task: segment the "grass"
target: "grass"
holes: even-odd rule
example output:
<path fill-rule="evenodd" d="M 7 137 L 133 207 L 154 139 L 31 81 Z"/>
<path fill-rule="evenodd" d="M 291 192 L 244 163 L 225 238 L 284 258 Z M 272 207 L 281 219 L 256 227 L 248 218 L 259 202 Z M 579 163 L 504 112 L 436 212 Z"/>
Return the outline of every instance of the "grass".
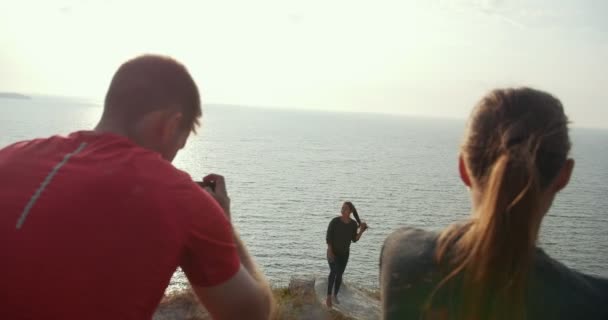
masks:
<path fill-rule="evenodd" d="M 309 319 L 347 320 L 356 320 L 345 316 L 334 310 L 328 310 L 321 305 L 313 294 L 292 294 L 288 288 L 274 288 L 273 293 L 277 307 L 273 320 L 295 320 L 304 318 Z"/>

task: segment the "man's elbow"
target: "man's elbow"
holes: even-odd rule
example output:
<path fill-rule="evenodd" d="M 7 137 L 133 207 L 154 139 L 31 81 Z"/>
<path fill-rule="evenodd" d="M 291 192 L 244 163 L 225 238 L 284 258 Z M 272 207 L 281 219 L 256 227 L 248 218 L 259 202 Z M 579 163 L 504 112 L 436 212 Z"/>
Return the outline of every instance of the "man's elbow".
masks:
<path fill-rule="evenodd" d="M 270 319 L 271 317 L 274 313 L 276 308 L 275 307 L 275 301 L 272 292 L 270 288 L 266 286 L 261 290 L 263 290 L 263 294 L 259 295 L 261 296 L 260 307 L 260 314 L 262 315 L 262 319 Z"/>
<path fill-rule="evenodd" d="M 243 312 L 243 314 L 248 314 L 247 319 L 253 319 L 266 320 L 271 318 L 275 311 L 275 302 L 273 297 L 272 292 L 268 286 L 260 286 L 259 293 L 256 298 L 251 300 L 251 304 L 249 307 L 250 312 Z"/>
<path fill-rule="evenodd" d="M 271 290 L 269 288 L 264 296 L 263 306 L 264 306 L 263 310 L 262 310 L 265 317 L 265 319 L 270 319 L 274 317 L 276 310 L 276 301 L 275 301 Z"/>

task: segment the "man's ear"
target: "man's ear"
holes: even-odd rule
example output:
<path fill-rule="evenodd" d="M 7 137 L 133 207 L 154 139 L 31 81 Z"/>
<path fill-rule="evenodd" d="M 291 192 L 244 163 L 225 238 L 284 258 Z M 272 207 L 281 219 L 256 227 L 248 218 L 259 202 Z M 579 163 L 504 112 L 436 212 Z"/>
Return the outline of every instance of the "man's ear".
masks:
<path fill-rule="evenodd" d="M 471 180 L 462 154 L 461 154 L 458 161 L 459 171 L 461 179 L 466 186 L 470 188 L 471 186 Z"/>
<path fill-rule="evenodd" d="M 569 182 L 571 177 L 574 166 L 574 160 L 572 159 L 567 159 L 564 165 L 561 169 L 553 184 L 553 188 L 552 186 L 554 192 L 558 192 L 565 188 Z"/>
<path fill-rule="evenodd" d="M 160 137 L 164 144 L 174 142 L 177 136 L 180 131 L 183 115 L 181 112 L 167 112 L 164 116 L 166 117 L 162 123 L 160 130 Z"/>

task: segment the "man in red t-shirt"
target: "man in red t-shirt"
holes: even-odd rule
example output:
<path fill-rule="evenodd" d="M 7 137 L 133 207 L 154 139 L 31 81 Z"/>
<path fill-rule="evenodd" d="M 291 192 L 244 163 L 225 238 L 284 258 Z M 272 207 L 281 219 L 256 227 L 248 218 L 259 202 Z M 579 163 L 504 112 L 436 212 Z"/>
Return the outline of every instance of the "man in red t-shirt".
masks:
<path fill-rule="evenodd" d="M 121 66 L 114 76 L 106 96 L 102 118 L 94 130 L 17 143 L 0 150 L 0 319 L 150 319 L 177 267 L 181 267 L 203 305 L 215 319 L 266 319 L 272 311 L 272 300 L 269 287 L 231 226 L 230 205 L 223 177 L 211 174 L 204 179 L 205 191 L 184 173 L 172 166 L 171 162 L 198 124 L 201 111 L 198 89 L 186 69 L 171 58 L 147 55 L 130 60 Z"/>

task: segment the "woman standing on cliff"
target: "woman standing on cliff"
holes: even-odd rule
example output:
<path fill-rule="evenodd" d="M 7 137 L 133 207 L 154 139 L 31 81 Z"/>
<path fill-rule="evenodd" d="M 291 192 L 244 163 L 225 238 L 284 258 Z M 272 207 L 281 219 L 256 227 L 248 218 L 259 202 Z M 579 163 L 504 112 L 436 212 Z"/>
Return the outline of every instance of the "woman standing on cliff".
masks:
<path fill-rule="evenodd" d="M 331 220 L 328 227 L 326 235 L 326 241 L 328 246 L 327 251 L 327 257 L 330 268 L 330 272 L 328 280 L 328 288 L 326 302 L 328 307 L 332 308 L 332 291 L 334 301 L 339 304 L 337 297 L 342 281 L 342 276 L 345 270 L 349 257 L 349 253 L 350 243 L 358 241 L 367 228 L 366 222 L 362 223 L 355 207 L 352 202 L 346 201 L 341 208 L 341 215 Z M 349 218 L 352 212 L 355 220 Z"/>

